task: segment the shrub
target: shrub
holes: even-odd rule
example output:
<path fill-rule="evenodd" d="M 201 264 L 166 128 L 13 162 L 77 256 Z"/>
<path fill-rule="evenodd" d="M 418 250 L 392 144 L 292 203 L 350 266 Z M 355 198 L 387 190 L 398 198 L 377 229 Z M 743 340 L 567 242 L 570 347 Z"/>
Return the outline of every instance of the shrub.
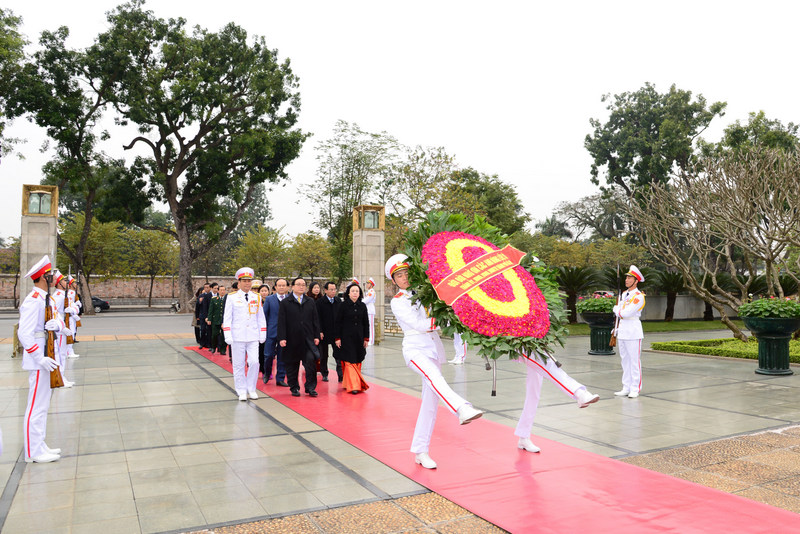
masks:
<path fill-rule="evenodd" d="M 764 298 L 755 300 L 749 303 L 742 304 L 738 309 L 739 317 L 783 318 L 793 318 L 800 317 L 800 302 L 786 298 Z"/>
<path fill-rule="evenodd" d="M 614 297 L 591 297 L 587 298 L 580 298 L 577 303 L 577 313 L 613 313 L 613 308 L 617 303 L 617 299 Z"/>

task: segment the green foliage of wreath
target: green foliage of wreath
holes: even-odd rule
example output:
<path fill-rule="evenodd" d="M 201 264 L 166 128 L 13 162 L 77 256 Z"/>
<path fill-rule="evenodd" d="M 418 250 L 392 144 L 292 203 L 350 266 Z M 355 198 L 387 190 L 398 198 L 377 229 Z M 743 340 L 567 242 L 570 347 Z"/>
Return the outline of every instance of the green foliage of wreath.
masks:
<path fill-rule="evenodd" d="M 508 236 L 479 216 L 470 219 L 461 214 L 453 214 L 445 212 L 432 212 L 418 227 L 407 232 L 405 253 L 409 258 L 409 279 L 412 289 L 416 291 L 414 299 L 429 309 L 444 335 L 451 336 L 458 331 L 467 343 L 478 350 L 479 356 L 497 359 L 505 355 L 515 360 L 521 351 L 529 355 L 537 352 L 544 358 L 554 350 L 557 344 L 563 347 L 567 336 L 567 315 L 555 276 L 555 271 L 549 268 L 529 251 L 519 264 L 531 273 L 547 304 L 551 328 L 543 338 L 502 336 L 489 337 L 472 331 L 459 320 L 451 307 L 439 299 L 425 271 L 428 266 L 421 261 L 422 247 L 431 236 L 440 232 L 463 232 L 481 237 L 501 248 L 508 243 Z"/>

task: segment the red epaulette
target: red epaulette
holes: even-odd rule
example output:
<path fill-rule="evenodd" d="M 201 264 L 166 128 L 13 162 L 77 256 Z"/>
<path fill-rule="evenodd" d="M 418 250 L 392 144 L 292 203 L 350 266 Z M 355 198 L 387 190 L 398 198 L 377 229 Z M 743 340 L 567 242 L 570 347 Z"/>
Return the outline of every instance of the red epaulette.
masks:
<path fill-rule="evenodd" d="M 36 291 L 33 292 L 33 297 L 35 298 L 39 298 L 40 294 Z"/>
<path fill-rule="evenodd" d="M 404 293 L 402 292 L 397 293 L 394 297 L 394 298 L 398 298 L 404 296 Z"/>

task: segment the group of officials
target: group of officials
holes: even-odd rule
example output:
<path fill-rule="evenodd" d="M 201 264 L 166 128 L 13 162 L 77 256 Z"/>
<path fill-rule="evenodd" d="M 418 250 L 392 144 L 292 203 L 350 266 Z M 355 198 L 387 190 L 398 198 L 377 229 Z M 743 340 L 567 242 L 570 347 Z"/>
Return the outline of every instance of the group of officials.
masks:
<path fill-rule="evenodd" d="M 273 378 L 273 364 L 275 364 L 275 379 L 278 386 L 288 387 L 293 396 L 300 397 L 299 368 L 302 363 L 305 373 L 303 390 L 309 397 L 317 397 L 317 373 L 321 374 L 323 383 L 329 381 L 328 359 L 332 351 L 338 380 L 349 393 L 357 393 L 369 389 L 360 371 L 368 345 L 374 341 L 374 304 L 371 313 L 356 279 L 349 285 L 343 302 L 337 295 L 337 285 L 332 282 L 325 283 L 323 291 L 308 290 L 304 277 L 297 277 L 290 282 L 282 277 L 277 280 L 272 293 L 254 277 L 253 269 L 244 266 L 236 272 L 238 290 L 223 297 L 212 293 L 207 321 L 212 327 L 210 346 L 224 352 L 223 346 L 214 344 L 213 326 L 217 320 L 215 314 L 217 308 L 222 309 L 221 330 L 225 346 L 229 346 L 236 393 L 239 400 L 258 399 L 257 384 L 259 372 L 265 384 Z M 368 282 L 374 300 L 374 279 Z M 259 292 L 253 291 L 254 281 L 259 283 Z"/>
<path fill-rule="evenodd" d="M 239 400 L 256 399 L 258 374 L 262 371 L 265 384 L 272 378 L 273 361 L 277 358 L 276 384 L 289 387 L 293 396 L 300 397 L 299 367 L 302 362 L 305 372 L 304 390 L 309 397 L 317 397 L 317 371 L 328 381 L 328 347 L 332 347 L 338 378 L 350 392 L 365 391 L 367 387 L 359 370 L 367 346 L 374 341 L 374 309 L 369 313 L 357 279 L 349 285 L 343 302 L 336 297 L 336 284 L 328 281 L 316 299 L 306 292 L 306 282 L 301 276 L 292 280 L 291 287 L 284 278 L 276 280 L 274 295 L 266 291 L 252 292 L 254 271 L 245 267 L 236 272 L 236 292 L 228 293 L 216 284 L 209 284 L 210 301 L 203 319 L 210 332 L 219 324 L 222 340 L 212 346 L 224 354 L 230 345 L 235 390 Z M 51 462 L 59 459 L 61 450 L 45 443 L 47 415 L 51 393 L 50 373 L 64 371 L 66 357 L 79 357 L 70 352 L 80 305 L 70 281 L 53 268 L 49 259 L 46 255 L 25 274 L 33 280 L 34 288 L 21 305 L 18 337 L 24 350 L 22 366 L 29 371 L 29 395 L 23 423 L 25 462 Z M 429 451 L 439 400 L 457 417 L 462 425 L 481 417 L 483 413 L 453 391 L 441 374 L 441 366 L 446 360 L 437 325 L 420 303 L 414 301 L 408 277 L 407 257 L 399 253 L 386 261 L 385 274 L 400 290 L 391 301 L 391 308 L 403 332 L 403 355 L 408 367 L 422 378 L 422 399 L 411 447 L 416 463 L 427 469 L 438 468 Z M 639 319 L 646 300 L 637 285 L 645 279 L 634 265 L 626 274 L 626 292 L 620 296 L 613 313 L 619 318 L 614 332 L 618 336 L 623 367 L 623 389 L 614 395 L 635 398 L 641 389 L 641 370 L 640 361 L 642 330 Z M 600 398 L 566 374 L 549 354 L 521 354 L 528 371 L 525 402 L 515 433 L 519 437 L 518 448 L 530 452 L 540 452 L 530 438 L 543 379 L 547 378 L 584 408 Z M 48 330 L 56 334 L 51 358 L 46 351 Z M 63 384 L 69 388 L 74 384 L 64 377 Z M 52 297 L 49 292 L 51 284 L 57 289 Z M 351 346 L 343 351 L 345 339 Z M 374 290 L 374 281 L 370 279 L 370 290 Z"/>

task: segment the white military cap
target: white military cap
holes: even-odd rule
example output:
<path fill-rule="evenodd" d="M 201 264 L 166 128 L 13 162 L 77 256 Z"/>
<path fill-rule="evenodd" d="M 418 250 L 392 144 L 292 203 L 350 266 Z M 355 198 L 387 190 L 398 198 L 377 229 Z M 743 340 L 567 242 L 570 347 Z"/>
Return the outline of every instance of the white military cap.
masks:
<path fill-rule="evenodd" d="M 53 271 L 53 286 L 57 286 L 59 282 L 63 279 L 64 279 L 64 275 L 57 269 L 56 269 L 54 270 Z"/>
<path fill-rule="evenodd" d="M 404 269 L 408 269 L 409 265 L 407 261 L 408 257 L 404 254 L 400 253 L 392 256 L 388 259 L 385 265 L 385 275 L 389 280 L 393 280 L 392 276 L 397 272 Z"/>
<path fill-rule="evenodd" d="M 360 286 L 360 281 L 354 276 L 350 285 L 355 284 Z"/>
<path fill-rule="evenodd" d="M 52 266 L 48 255 L 44 255 L 36 264 L 35 263 L 24 277 L 30 277 L 31 279 L 35 279 L 39 278 L 47 272 L 51 270 Z"/>
<path fill-rule="evenodd" d="M 236 276 L 237 280 L 248 279 L 254 279 L 254 269 L 247 267 L 243 267 L 236 272 Z"/>
<path fill-rule="evenodd" d="M 631 265 L 629 270 L 626 274 L 626 276 L 632 276 L 638 280 L 638 282 L 643 282 L 644 278 L 641 272 L 635 265 Z"/>
<path fill-rule="evenodd" d="M 374 286 L 376 285 L 375 281 L 371 276 L 368 280 L 368 283 L 370 283 Z"/>

